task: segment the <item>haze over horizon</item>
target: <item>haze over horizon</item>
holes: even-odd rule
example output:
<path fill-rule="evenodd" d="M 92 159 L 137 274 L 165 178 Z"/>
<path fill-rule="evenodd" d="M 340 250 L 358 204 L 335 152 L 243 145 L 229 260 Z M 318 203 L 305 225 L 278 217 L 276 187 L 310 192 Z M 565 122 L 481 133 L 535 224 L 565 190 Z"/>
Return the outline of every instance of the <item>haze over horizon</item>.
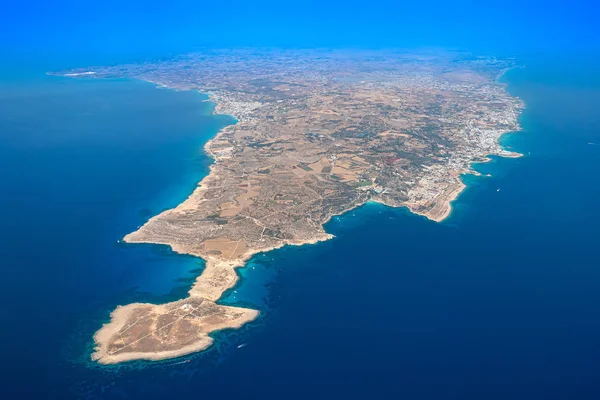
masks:
<path fill-rule="evenodd" d="M 600 48 L 600 32 L 595 26 L 594 16 L 598 14 L 600 6 L 588 0 L 565 3 L 511 0 L 484 4 L 474 0 L 413 2 L 401 4 L 392 1 L 360 2 L 324 2 L 308 1 L 292 3 L 265 1 L 254 3 L 235 0 L 226 3 L 183 1 L 166 4 L 155 0 L 120 2 L 109 0 L 101 4 L 60 0 L 50 3 L 41 1 L 13 2 L 5 7 L 0 18 L 0 47 L 5 58 L 40 58 L 62 65 L 66 59 L 70 63 L 121 62 L 191 51 L 200 47 L 249 47 L 266 46 L 289 47 L 442 47 L 489 53 L 505 53 L 562 51 L 596 53 Z"/>

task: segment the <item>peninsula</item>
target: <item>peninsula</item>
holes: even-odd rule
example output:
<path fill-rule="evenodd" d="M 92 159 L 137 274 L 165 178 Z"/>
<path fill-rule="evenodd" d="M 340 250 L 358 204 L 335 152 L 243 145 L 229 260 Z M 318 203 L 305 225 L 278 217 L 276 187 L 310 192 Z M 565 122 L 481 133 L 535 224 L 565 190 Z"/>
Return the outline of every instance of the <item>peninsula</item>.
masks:
<path fill-rule="evenodd" d="M 233 115 L 238 122 L 223 129 L 204 148 L 214 161 L 209 173 L 183 203 L 154 217 L 123 239 L 127 242 L 165 244 L 176 252 L 204 258 L 206 266 L 185 299 L 166 304 L 130 304 L 117 308 L 95 336 L 96 348 L 92 358 L 103 364 L 138 359 L 160 360 L 203 350 L 214 342 L 209 333 L 228 328 L 237 328 L 257 317 L 257 310 L 219 305 L 217 299 L 237 282 L 236 268 L 242 267 L 252 255 L 288 245 L 301 245 L 330 239 L 322 226 L 332 217 L 371 201 L 395 207 L 403 206 L 436 222 L 449 216 L 452 202 L 464 188 L 460 175 L 473 172 L 471 163 L 485 161 L 489 155 L 515 157 L 520 155 L 502 149 L 497 140 L 504 133 L 519 129 L 517 119 L 522 107 L 520 100 L 509 95 L 497 78 L 513 61 L 457 53 L 382 51 L 304 51 L 238 50 L 202 52 L 164 61 L 67 71 L 60 75 L 81 78 L 130 77 L 181 90 L 197 90 L 208 94 L 216 105 L 215 112 Z"/>

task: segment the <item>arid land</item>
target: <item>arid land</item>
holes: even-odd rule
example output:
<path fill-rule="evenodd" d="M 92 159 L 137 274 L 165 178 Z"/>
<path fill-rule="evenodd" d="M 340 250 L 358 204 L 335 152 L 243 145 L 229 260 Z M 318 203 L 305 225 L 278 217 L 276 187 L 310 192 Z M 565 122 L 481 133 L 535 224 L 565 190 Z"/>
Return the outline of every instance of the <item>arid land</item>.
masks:
<path fill-rule="evenodd" d="M 166 359 L 202 350 L 212 344 L 211 332 L 238 327 L 256 318 L 259 311 L 215 303 L 237 280 L 235 268 L 243 266 L 251 255 L 288 245 L 313 243 L 330 238 L 322 226 L 332 217 L 372 200 L 394 207 L 403 206 L 436 222 L 445 219 L 451 213 L 451 203 L 465 187 L 460 175 L 473 172 L 471 163 L 485 161 L 489 155 L 514 157 L 519 155 L 502 149 L 497 140 L 503 133 L 519 130 L 517 119 L 523 104 L 496 81 L 501 72 L 513 66 L 511 61 L 453 53 L 380 51 L 273 51 L 239 50 L 186 55 L 175 60 L 68 71 L 60 75 L 85 78 L 131 77 L 182 90 L 200 90 L 216 103 L 215 112 L 234 116 L 238 122 L 223 129 L 204 148 L 214 161 L 209 173 L 183 203 L 154 217 L 123 239 L 130 243 L 155 243 L 168 245 L 178 253 L 195 255 L 206 260 L 206 267 L 189 292 L 189 298 L 162 305 L 134 303 L 115 309 L 111 320 L 95 334 L 96 350 L 92 357 L 103 364 L 138 359 Z"/>

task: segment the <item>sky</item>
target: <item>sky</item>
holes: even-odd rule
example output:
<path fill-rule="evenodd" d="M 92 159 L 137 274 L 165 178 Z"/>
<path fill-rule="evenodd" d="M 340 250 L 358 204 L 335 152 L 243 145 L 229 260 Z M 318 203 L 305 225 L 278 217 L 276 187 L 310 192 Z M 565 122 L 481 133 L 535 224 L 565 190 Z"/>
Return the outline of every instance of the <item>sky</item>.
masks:
<path fill-rule="evenodd" d="M 202 47 L 274 46 L 279 47 L 392 47 L 400 48 L 437 47 L 492 52 L 546 51 L 567 50 L 592 52 L 600 50 L 600 31 L 594 18 L 600 14 L 600 2 L 587 0 L 539 1 L 516 0 L 488 1 L 461 0 L 457 1 L 414 0 L 410 2 L 397 1 L 310 1 L 170 0 L 122 1 L 109 0 L 98 2 L 60 0 L 50 1 L 7 0 L 0 15 L 0 55 L 13 57 L 22 56 L 62 59 L 99 60 L 108 55 L 125 60 L 190 51 Z"/>

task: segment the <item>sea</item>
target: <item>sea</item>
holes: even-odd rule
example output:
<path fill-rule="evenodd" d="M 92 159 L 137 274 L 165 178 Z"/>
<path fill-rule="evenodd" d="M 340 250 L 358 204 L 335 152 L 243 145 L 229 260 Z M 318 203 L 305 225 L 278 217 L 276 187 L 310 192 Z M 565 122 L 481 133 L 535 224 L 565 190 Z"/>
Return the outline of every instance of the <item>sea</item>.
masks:
<path fill-rule="evenodd" d="M 132 80 L 71 79 L 46 75 L 45 65 L 0 70 L 0 399 L 354 399 L 377 398 L 428 399 L 600 399 L 600 63 L 594 58 L 560 55 L 520 55 L 521 68 L 510 70 L 502 78 L 510 93 L 521 98 L 526 106 L 520 118 L 522 130 L 502 136 L 502 145 L 525 156 L 517 159 L 492 158 L 491 162 L 473 166 L 482 176 L 465 175 L 466 189 L 453 204 L 452 216 L 438 224 L 404 210 L 370 203 L 331 220 L 325 227 L 336 238 L 319 244 L 284 248 L 253 257 L 239 273 L 241 280 L 220 302 L 259 308 L 261 317 L 240 329 L 216 333 L 214 346 L 205 352 L 162 362 L 139 361 L 104 367 L 90 361 L 94 335 L 117 305 L 133 302 L 167 302 L 184 297 L 205 264 L 197 258 L 174 254 L 166 246 L 122 244 L 119 240 L 156 214 L 183 201 L 207 172 L 211 161 L 203 151 L 203 144 L 234 119 L 212 114 L 213 106 L 202 93 L 157 88 L 149 83 Z"/>

